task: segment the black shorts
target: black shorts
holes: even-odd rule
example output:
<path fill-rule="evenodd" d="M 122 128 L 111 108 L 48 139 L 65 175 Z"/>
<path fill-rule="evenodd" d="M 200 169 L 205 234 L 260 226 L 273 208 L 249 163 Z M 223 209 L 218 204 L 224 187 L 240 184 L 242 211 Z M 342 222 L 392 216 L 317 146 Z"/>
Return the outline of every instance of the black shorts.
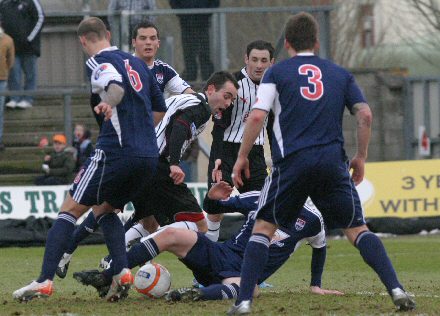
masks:
<path fill-rule="evenodd" d="M 175 215 L 179 213 L 195 213 L 203 215 L 202 210 L 197 200 L 185 183 L 176 186 L 169 175 L 170 171 L 168 162 L 160 161 L 158 167 L 156 176 L 152 183 L 144 194 L 136 200 L 132 201 L 135 211 L 133 218 L 134 222 L 148 216 L 153 215 L 161 226 L 175 222 Z"/>
<path fill-rule="evenodd" d="M 254 190 L 259 191 L 262 189 L 267 173 L 267 167 L 264 156 L 264 149 L 262 145 L 254 145 L 251 150 L 248 156 L 250 167 L 250 178 L 242 177 L 244 184 L 241 188 L 238 189 L 240 193 L 252 191 Z M 231 176 L 234 165 L 236 161 L 241 143 L 223 142 L 223 151 L 221 160 L 222 160 L 221 168 L 223 180 L 231 184 L 232 186 L 232 180 Z M 208 190 L 212 185 L 212 171 L 214 167 L 216 158 L 218 159 L 216 153 L 211 152 L 208 169 Z"/>

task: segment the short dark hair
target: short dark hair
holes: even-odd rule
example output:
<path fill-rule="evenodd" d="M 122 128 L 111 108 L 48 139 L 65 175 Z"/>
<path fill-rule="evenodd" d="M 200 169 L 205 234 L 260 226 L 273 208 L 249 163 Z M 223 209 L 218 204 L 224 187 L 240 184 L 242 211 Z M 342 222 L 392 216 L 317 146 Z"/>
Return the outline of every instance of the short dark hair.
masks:
<path fill-rule="evenodd" d="M 106 37 L 107 32 L 107 28 L 103 21 L 100 18 L 96 17 L 89 17 L 81 21 L 78 27 L 77 31 L 77 35 L 80 36 L 85 36 L 88 40 L 93 41 L 101 40 Z"/>
<path fill-rule="evenodd" d="M 310 14 L 305 12 L 301 12 L 290 17 L 286 24 L 285 29 L 285 37 L 287 41 L 292 47 L 296 51 L 300 51 L 304 50 L 313 49 L 317 41 L 318 33 L 318 24 L 315 18 Z"/>
<path fill-rule="evenodd" d="M 138 30 L 141 28 L 153 28 L 156 30 L 158 39 L 160 39 L 160 36 L 159 31 L 156 25 L 152 22 L 148 20 L 146 20 L 141 22 L 136 25 L 135 26 L 132 31 L 132 39 L 136 39 L 136 38 L 138 34 Z"/>
<path fill-rule="evenodd" d="M 239 89 L 239 85 L 237 81 L 234 76 L 230 73 L 226 71 L 219 71 L 212 74 L 207 81 L 202 91 L 206 91 L 210 85 L 214 85 L 214 86 L 216 90 L 217 91 L 222 88 L 227 81 L 233 82 L 232 83 L 236 89 Z"/>
<path fill-rule="evenodd" d="M 274 48 L 271 43 L 266 41 L 261 40 L 257 40 L 248 44 L 246 50 L 247 57 L 249 57 L 250 53 L 253 49 L 262 50 L 268 50 L 268 51 L 270 55 L 270 59 L 272 59 L 274 55 Z"/>

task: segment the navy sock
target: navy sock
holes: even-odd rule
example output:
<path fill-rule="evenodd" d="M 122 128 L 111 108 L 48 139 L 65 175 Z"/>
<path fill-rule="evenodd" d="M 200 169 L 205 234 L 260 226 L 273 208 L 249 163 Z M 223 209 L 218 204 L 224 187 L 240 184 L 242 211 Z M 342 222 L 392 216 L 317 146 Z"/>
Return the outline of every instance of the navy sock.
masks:
<path fill-rule="evenodd" d="M 114 212 L 108 213 L 98 217 L 97 221 L 101 228 L 103 232 L 105 241 L 114 265 L 113 270 L 115 275 L 120 273 L 122 269 L 127 268 L 128 264 L 125 245 L 125 232 L 122 223 L 119 218 Z"/>
<path fill-rule="evenodd" d="M 206 300 L 215 300 L 230 299 L 237 298 L 238 296 L 239 291 L 239 287 L 237 284 L 233 283 L 231 284 L 214 284 L 207 287 L 204 287 L 200 289 L 202 295 L 201 299 Z"/>
<path fill-rule="evenodd" d="M 241 274 L 240 290 L 236 304 L 237 306 L 241 301 L 248 300 L 252 300 L 254 289 L 268 259 L 268 250 L 270 243 L 269 237 L 263 234 L 252 234 L 246 247 Z"/>
<path fill-rule="evenodd" d="M 128 265 L 130 269 L 139 265 L 143 264 L 157 256 L 160 253 L 157 245 L 155 241 L 151 238 L 139 243 L 133 245 L 127 253 Z M 109 279 L 114 274 L 114 264 L 112 260 L 109 268 L 103 271 L 104 276 Z"/>
<path fill-rule="evenodd" d="M 37 281 L 38 282 L 42 282 L 47 279 L 53 280 L 58 264 L 64 253 L 75 227 L 76 219 L 72 214 L 64 212 L 60 212 L 57 219 L 49 231 L 47 237 L 45 250 L 41 273 Z"/>
<path fill-rule="evenodd" d="M 94 212 L 90 212 L 84 221 L 78 226 L 76 228 L 73 233 L 73 235 L 65 252 L 69 254 L 72 254 L 76 249 L 81 241 L 83 240 L 98 228 L 98 224 L 93 213 Z"/>
<path fill-rule="evenodd" d="M 128 219 L 124 225 L 124 229 L 126 233 L 136 222 L 133 221 L 133 217 L 132 216 L 129 218 Z"/>
<path fill-rule="evenodd" d="M 382 282 L 387 289 L 388 293 L 391 293 L 391 290 L 395 288 L 403 288 L 399 282 L 395 271 L 391 262 L 381 241 L 375 234 L 370 231 L 365 231 L 360 233 L 356 239 L 355 244 L 364 260 L 379 276 Z"/>

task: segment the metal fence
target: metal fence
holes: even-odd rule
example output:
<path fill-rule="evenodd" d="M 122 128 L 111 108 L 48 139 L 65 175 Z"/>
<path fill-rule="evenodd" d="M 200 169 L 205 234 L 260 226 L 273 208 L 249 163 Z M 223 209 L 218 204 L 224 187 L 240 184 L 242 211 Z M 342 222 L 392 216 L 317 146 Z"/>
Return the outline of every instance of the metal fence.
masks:
<path fill-rule="evenodd" d="M 405 120 L 404 125 L 406 149 L 406 159 L 435 158 L 440 158 L 440 77 L 411 77 L 407 79 L 406 88 Z M 418 150 L 419 140 L 419 127 L 424 126 L 427 135 L 430 139 L 431 147 L 431 154 L 425 157 L 421 156 Z"/>

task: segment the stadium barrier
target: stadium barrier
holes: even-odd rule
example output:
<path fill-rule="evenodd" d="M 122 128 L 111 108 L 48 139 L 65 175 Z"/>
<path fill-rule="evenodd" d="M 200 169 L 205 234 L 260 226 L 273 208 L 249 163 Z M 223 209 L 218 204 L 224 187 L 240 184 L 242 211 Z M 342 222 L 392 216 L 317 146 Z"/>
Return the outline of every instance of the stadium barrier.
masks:
<path fill-rule="evenodd" d="M 418 233 L 423 230 L 440 229 L 440 175 L 439 170 L 440 160 L 420 160 L 414 161 L 376 162 L 366 164 L 366 178 L 357 188 L 363 205 L 368 224 L 373 231 L 385 233 L 402 234 Z M 22 244 L 31 245 L 44 243 L 46 230 L 50 228 L 51 223 L 57 216 L 61 204 L 68 191 L 69 186 L 19 186 L 15 187 L 0 187 L 0 245 L 4 246 Z M 225 239 L 238 228 L 244 217 L 235 214 L 227 216 L 221 227 L 221 238 Z M 201 205 L 208 188 L 205 183 L 188 183 L 189 187 Z M 124 221 L 130 216 L 134 210 L 130 202 L 119 216 Z M 102 241 L 101 235 L 97 233 L 88 242 Z M 84 217 L 78 220 L 79 224 Z"/>

